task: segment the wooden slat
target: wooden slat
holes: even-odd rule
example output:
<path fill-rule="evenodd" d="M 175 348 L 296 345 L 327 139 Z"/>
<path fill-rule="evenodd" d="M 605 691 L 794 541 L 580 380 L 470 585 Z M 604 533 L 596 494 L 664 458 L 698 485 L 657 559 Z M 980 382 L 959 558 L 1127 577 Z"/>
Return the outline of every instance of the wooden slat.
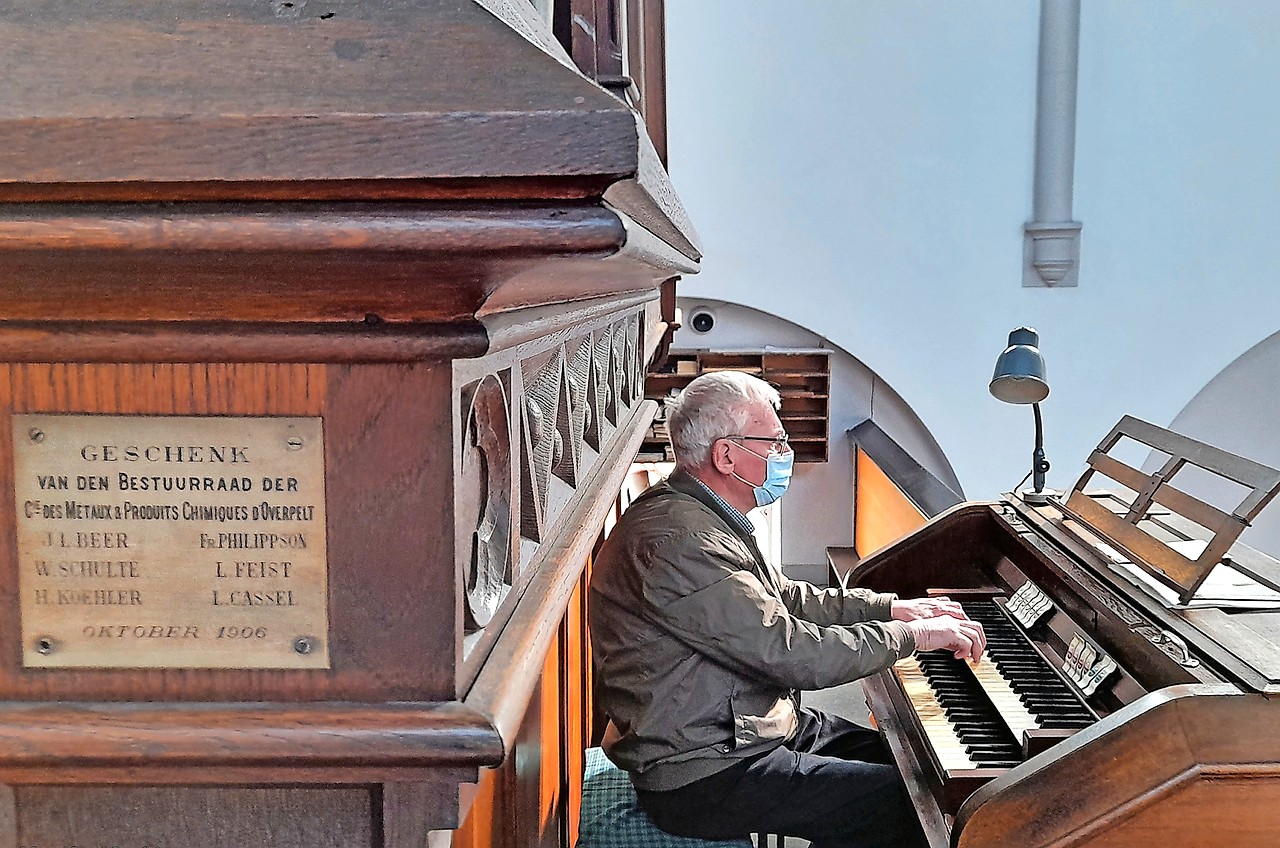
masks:
<path fill-rule="evenodd" d="M 1089 457 L 1089 465 L 1100 474 L 1104 475 L 1136 492 L 1140 492 L 1149 480 L 1148 476 L 1122 462 L 1100 451 L 1096 451 Z"/>
<path fill-rule="evenodd" d="M 1135 564 L 1178 591 L 1180 603 L 1188 603 L 1214 566 L 1228 553 L 1249 521 L 1280 492 L 1280 471 L 1127 416 L 1118 423 L 1089 458 L 1089 467 L 1074 486 L 1066 507 L 1092 524 L 1133 557 Z M 1241 485 L 1254 487 L 1230 513 L 1169 484 L 1188 463 Z M 1161 529 L 1179 521 L 1200 527 L 1188 536 L 1206 542 L 1204 549 L 1194 562 L 1150 536 L 1141 526 L 1154 503 L 1167 508 L 1172 513 L 1151 525 Z M 1102 474 L 1136 492 L 1123 518 L 1118 518 L 1082 492 L 1094 473 Z M 1147 475 L 1107 454 L 1122 438 L 1129 438 L 1169 455 L 1165 463 L 1157 472 Z"/>
<path fill-rule="evenodd" d="M 1088 525 L 1095 528 L 1132 557 L 1135 565 L 1146 568 L 1152 575 L 1175 590 L 1182 591 L 1188 586 L 1198 585 L 1208 571 L 1162 543 L 1158 542 L 1095 503 L 1089 496 L 1079 492 L 1073 492 L 1066 505 L 1067 510 L 1075 514 Z"/>
<path fill-rule="evenodd" d="M 623 232 L 616 216 L 599 207 L 562 204 L 553 206 L 527 205 L 509 208 L 465 207 L 450 205 L 384 205 L 371 208 L 349 204 L 257 204 L 239 203 L 210 208 L 196 204 L 137 204 L 100 208 L 58 204 L 26 205 L 0 213 L 0 250 L 5 252 L 73 249 L 95 251 L 233 252 L 258 254 L 351 251 L 442 252 L 480 255 L 488 251 L 517 251 L 531 255 L 557 255 L 569 252 L 611 251 L 619 247 Z"/>
<path fill-rule="evenodd" d="M 1166 463 L 1156 472 L 1148 476 L 1147 481 L 1138 493 L 1124 519 L 1132 523 L 1136 523 L 1146 515 L 1157 490 L 1177 472 L 1187 461 L 1182 457 L 1170 457 Z"/>
<path fill-rule="evenodd" d="M 464 802 L 464 819 L 461 826 L 453 833 L 451 848 L 490 848 L 511 844 L 502 812 L 502 791 L 506 783 L 504 769 L 482 769 L 479 781 L 468 803 Z"/>
<path fill-rule="evenodd" d="M 361 321 L 310 323 L 293 322 L 73 321 L 0 321 L 0 360 L 17 363 L 64 361 L 83 363 L 256 363 L 399 363 L 480 355 L 488 348 L 485 332 L 480 322 L 418 323 L 373 326 Z"/>
<path fill-rule="evenodd" d="M 1170 485 L 1166 484 L 1158 488 L 1153 496 L 1155 501 L 1210 531 L 1217 531 L 1221 528 L 1233 526 L 1238 527 L 1237 534 L 1244 529 L 1247 523 L 1209 504 Z"/>
<path fill-rule="evenodd" d="M 1126 415 L 1113 431 L 1147 445 L 1167 454 L 1182 456 L 1194 464 L 1246 486 L 1268 489 L 1280 486 L 1280 471 L 1179 434 Z"/>
<path fill-rule="evenodd" d="M 564 628 L 562 674 L 562 702 L 563 738 L 562 753 L 566 808 L 566 845 L 573 846 L 577 844 L 585 759 L 584 751 L 589 745 L 589 699 L 591 668 L 587 647 L 587 633 L 585 623 L 585 588 L 589 581 L 588 570 L 584 570 L 584 576 L 575 589 L 565 616 Z"/>
<path fill-rule="evenodd" d="M 1152 492 L 1152 500 L 1177 512 L 1203 527 L 1211 530 L 1223 525 L 1230 515 L 1164 482 Z M 1108 455 L 1096 452 L 1090 459 L 1090 463 L 1096 471 L 1140 493 L 1149 483 L 1151 478 Z"/>
<path fill-rule="evenodd" d="M 538 816 L 537 821 L 539 842 L 558 827 L 563 797 L 562 788 L 565 744 L 563 729 L 566 703 L 561 672 L 564 655 L 562 637 L 546 656 L 540 687 L 541 709 L 541 724 L 539 741 L 541 752 L 538 780 Z M 563 638 L 563 619 L 561 634 Z"/>

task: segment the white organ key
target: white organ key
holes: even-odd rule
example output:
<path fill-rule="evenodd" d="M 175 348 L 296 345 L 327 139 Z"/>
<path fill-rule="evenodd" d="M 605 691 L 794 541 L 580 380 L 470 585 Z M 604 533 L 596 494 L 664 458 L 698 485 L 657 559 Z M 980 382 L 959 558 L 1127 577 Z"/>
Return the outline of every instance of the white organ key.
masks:
<path fill-rule="evenodd" d="M 1017 694 L 1000 672 L 995 663 L 985 657 L 977 663 L 969 663 L 969 667 L 992 702 L 1013 733 L 1014 737 L 1021 742 L 1023 730 L 1040 728 L 1040 723 L 1033 714 L 1028 711 Z"/>
<path fill-rule="evenodd" d="M 894 670 L 921 723 L 925 734 L 943 769 L 948 770 L 973 769 L 979 767 L 970 758 L 965 747 L 956 734 L 915 656 L 910 656 L 899 661 L 894 665 Z"/>

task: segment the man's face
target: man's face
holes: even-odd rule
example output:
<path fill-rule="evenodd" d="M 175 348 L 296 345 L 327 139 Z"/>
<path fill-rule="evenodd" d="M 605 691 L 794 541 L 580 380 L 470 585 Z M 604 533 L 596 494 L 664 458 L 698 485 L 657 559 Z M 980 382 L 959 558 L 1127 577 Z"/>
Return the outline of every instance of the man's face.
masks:
<path fill-rule="evenodd" d="M 766 401 L 754 401 L 749 408 L 749 416 L 742 433 L 732 434 L 739 438 L 721 440 L 718 444 L 725 445 L 726 457 L 732 464 L 733 472 L 753 486 L 762 484 L 767 475 L 767 457 L 772 452 L 783 452 L 787 450 L 785 443 L 772 441 L 786 439 L 786 433 L 775 410 Z"/>

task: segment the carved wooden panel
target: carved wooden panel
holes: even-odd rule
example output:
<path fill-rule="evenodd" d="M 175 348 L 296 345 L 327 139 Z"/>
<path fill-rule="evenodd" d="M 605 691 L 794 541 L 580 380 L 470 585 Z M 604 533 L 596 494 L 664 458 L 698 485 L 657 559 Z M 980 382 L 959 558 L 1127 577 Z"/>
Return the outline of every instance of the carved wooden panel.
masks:
<path fill-rule="evenodd" d="M 464 558 L 464 580 L 466 627 L 468 631 L 480 630 L 487 625 L 511 587 L 513 573 L 512 569 L 511 520 L 513 504 L 509 397 L 510 371 L 503 371 L 465 387 L 462 394 L 464 423 L 457 519 L 460 525 L 473 528 L 469 548 L 459 550 Z"/>
<path fill-rule="evenodd" d="M 643 384 L 643 307 L 631 307 L 476 360 L 455 360 L 456 422 L 454 427 L 458 569 L 463 578 L 464 655 L 469 656 L 493 637 L 486 630 L 502 623 L 521 588 L 524 570 L 541 546 L 562 533 L 576 533 L 580 528 L 558 527 L 558 519 L 591 476 L 595 463 L 625 431 L 629 420 L 641 399 Z"/>
<path fill-rule="evenodd" d="M 598 452 L 611 433 L 611 426 L 616 423 L 616 416 L 610 413 L 611 387 L 610 355 L 612 348 L 613 325 L 607 325 L 591 334 L 591 357 L 588 372 L 587 402 L 592 405 L 593 414 L 588 422 L 585 434 L 586 443 Z"/>
<path fill-rule="evenodd" d="M 579 470 L 584 461 L 583 452 L 587 422 L 593 411 L 587 400 L 588 375 L 591 364 L 592 345 L 589 337 L 583 337 L 565 346 L 564 396 L 567 401 L 566 413 L 558 422 L 558 434 L 565 447 L 560 460 L 553 470 L 557 477 L 576 488 L 579 483 Z"/>
<path fill-rule="evenodd" d="M 563 350 L 557 347 L 551 350 L 530 358 L 521 363 L 524 393 L 522 408 L 524 415 L 524 461 L 522 465 L 522 496 L 521 527 L 524 537 L 541 542 L 550 476 L 565 448 L 558 425 L 559 420 L 566 415 L 567 402 L 564 397 Z"/>

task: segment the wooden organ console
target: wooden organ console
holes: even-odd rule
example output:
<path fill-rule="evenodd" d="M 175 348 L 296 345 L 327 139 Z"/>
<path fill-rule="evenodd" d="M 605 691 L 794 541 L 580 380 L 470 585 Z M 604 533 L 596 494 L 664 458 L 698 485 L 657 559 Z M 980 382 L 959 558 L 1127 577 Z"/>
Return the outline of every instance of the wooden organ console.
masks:
<path fill-rule="evenodd" d="M 1280 838 L 1280 564 L 1235 540 L 1280 488 L 1280 472 L 1126 416 L 1096 450 L 1084 475 L 1067 497 L 1034 507 L 1017 498 L 957 506 L 856 566 L 849 583 L 911 596 L 948 595 L 985 626 L 989 651 L 976 667 L 941 652 L 918 654 L 865 682 L 869 706 L 901 769 L 930 845 L 1121 848 L 1148 846 L 1262 846 Z M 1222 510 L 1170 483 L 1178 473 L 1215 480 L 1238 506 Z M 1134 446 L 1168 460 L 1148 474 L 1117 459 L 1117 445 Z M 1099 475 L 1109 478 L 1125 496 L 1084 489 Z"/>

